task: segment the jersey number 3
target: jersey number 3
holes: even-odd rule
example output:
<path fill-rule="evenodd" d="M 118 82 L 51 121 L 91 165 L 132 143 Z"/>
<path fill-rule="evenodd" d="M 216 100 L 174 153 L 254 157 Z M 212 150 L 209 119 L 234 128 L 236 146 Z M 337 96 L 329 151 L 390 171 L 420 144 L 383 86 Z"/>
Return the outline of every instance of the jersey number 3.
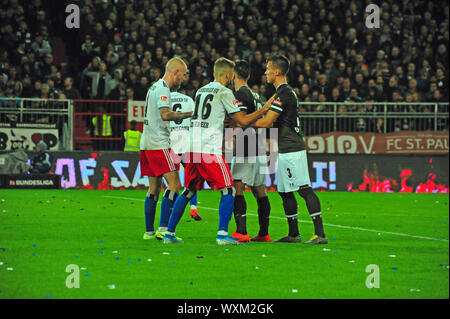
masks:
<path fill-rule="evenodd" d="M 206 121 L 209 117 L 211 113 L 211 102 L 215 95 L 211 94 L 205 95 L 199 94 L 196 96 L 195 103 L 195 107 L 194 112 L 191 119 L 194 120 L 198 119 L 199 115 L 198 113 L 200 108 L 201 115 L 201 119 Z"/>

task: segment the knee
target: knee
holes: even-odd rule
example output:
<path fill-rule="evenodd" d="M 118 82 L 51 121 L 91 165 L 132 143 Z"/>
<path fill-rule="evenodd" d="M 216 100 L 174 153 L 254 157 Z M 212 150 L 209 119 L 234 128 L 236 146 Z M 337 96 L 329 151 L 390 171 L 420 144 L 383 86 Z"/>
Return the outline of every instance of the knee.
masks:
<path fill-rule="evenodd" d="M 291 192 L 287 193 L 279 193 L 281 197 L 283 202 L 283 206 L 286 212 L 296 212 L 297 210 L 297 202 L 293 193 Z"/>
<path fill-rule="evenodd" d="M 234 198 L 236 195 L 236 190 L 233 186 L 231 187 L 220 189 L 220 190 L 223 196 L 224 195 L 232 195 Z"/>
<path fill-rule="evenodd" d="M 298 189 L 298 194 L 303 198 L 305 199 L 310 196 L 312 195 L 314 196 L 315 194 L 313 190 L 310 186 L 306 186 L 308 187 L 300 187 L 299 191 Z"/>
<path fill-rule="evenodd" d="M 197 192 L 195 189 L 193 189 L 185 188 L 182 193 L 182 195 L 186 197 L 186 198 L 190 200 L 191 199 L 194 197 Z"/>

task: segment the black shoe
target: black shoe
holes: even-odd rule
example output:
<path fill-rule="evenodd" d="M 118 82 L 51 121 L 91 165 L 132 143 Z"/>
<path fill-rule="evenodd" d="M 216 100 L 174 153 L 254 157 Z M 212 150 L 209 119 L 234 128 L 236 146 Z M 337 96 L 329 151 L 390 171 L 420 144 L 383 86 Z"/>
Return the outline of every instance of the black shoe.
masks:
<path fill-rule="evenodd" d="M 289 235 L 273 242 L 278 243 L 301 243 L 301 237 L 300 235 L 296 236 L 289 236 Z"/>

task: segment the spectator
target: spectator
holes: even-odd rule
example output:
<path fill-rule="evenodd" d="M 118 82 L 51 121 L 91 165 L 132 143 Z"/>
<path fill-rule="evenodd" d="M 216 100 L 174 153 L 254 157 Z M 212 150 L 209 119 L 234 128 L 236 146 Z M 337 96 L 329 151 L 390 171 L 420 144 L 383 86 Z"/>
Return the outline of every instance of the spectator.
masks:
<path fill-rule="evenodd" d="M 149 82 L 147 76 L 142 76 L 140 79 L 138 86 L 136 87 L 135 96 L 136 100 L 143 101 L 145 101 L 148 89 L 149 89 Z"/>
<path fill-rule="evenodd" d="M 87 77 L 91 78 L 91 82 L 90 95 L 91 98 L 100 99 L 104 99 L 109 93 L 107 84 L 111 79 L 111 77 L 107 71 L 106 64 L 102 62 L 102 63 L 98 62 L 99 64 L 99 68 L 96 72 L 96 66 L 92 65 L 92 66 L 89 70 L 89 67 L 83 71 L 83 76 L 87 76 Z M 94 61 L 99 61 L 99 59 L 94 58 L 93 62 Z"/>
<path fill-rule="evenodd" d="M 71 77 L 66 77 L 64 81 L 64 87 L 63 92 L 66 98 L 69 99 L 80 99 L 81 97 L 80 93 L 79 92 L 74 86 L 73 88 L 73 78 Z"/>
<path fill-rule="evenodd" d="M 266 86 L 264 74 L 266 56 L 271 50 L 282 51 L 291 59 L 289 81 L 301 100 L 346 100 L 354 88 L 360 98 L 376 101 L 391 101 L 394 91 L 410 99 L 420 101 L 448 100 L 448 3 L 438 6 L 420 1 L 384 1 L 381 5 L 381 30 L 366 29 L 364 23 L 365 13 L 357 2 L 331 1 L 327 11 L 323 2 L 300 1 L 220 1 L 214 6 L 207 2 L 202 3 L 201 11 L 198 4 L 181 0 L 167 0 L 157 3 L 150 1 L 87 1 L 82 9 L 81 38 L 76 50 L 65 50 L 69 57 L 68 68 L 57 66 L 51 58 L 47 64 L 46 54 L 54 54 L 48 40 L 59 33 L 50 22 L 49 4 L 41 1 L 33 1 L 23 7 L 13 0 L 7 10 L 0 10 L 2 47 L 0 51 L 0 80 L 5 86 L 9 79 L 22 82 L 22 96 L 40 96 L 40 84 L 46 83 L 55 89 L 64 89 L 62 81 L 70 72 L 74 77 L 75 87 L 82 98 L 126 98 L 126 88 L 133 88 L 135 97 L 142 97 L 141 80 L 146 76 L 149 86 L 164 69 L 165 61 L 174 55 L 184 58 L 190 64 L 191 80 L 182 87 L 193 97 L 196 89 L 212 76 L 211 65 L 220 55 L 247 59 L 253 70 L 249 85 L 258 87 L 267 99 L 274 89 Z M 63 36 L 63 40 L 67 45 L 78 40 Z M 77 70 L 86 70 L 78 79 Z M 103 60 L 107 69 L 100 69 Z M 306 84 L 308 88 L 306 96 L 303 92 Z M 119 68 L 124 76 L 118 75 Z M 391 81 L 397 83 L 391 87 Z M 337 90 L 341 96 L 337 98 Z"/>
<path fill-rule="evenodd" d="M 36 35 L 35 41 L 31 44 L 31 47 L 38 56 L 39 57 L 43 57 L 47 54 L 51 54 L 52 53 L 52 49 L 48 41 L 44 38 L 42 34 L 38 32 Z"/>

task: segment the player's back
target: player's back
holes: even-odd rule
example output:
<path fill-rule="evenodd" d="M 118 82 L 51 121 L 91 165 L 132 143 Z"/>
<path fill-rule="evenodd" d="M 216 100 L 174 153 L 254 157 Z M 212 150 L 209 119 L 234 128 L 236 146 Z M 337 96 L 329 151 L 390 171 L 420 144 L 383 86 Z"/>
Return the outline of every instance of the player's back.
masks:
<path fill-rule="evenodd" d="M 141 150 L 151 150 L 166 149 L 170 147 L 169 128 L 169 121 L 163 121 L 160 115 L 160 108 L 167 107 L 172 112 L 170 90 L 166 82 L 162 78 L 153 84 L 147 92 L 144 116 L 143 134 L 141 141 Z"/>
<path fill-rule="evenodd" d="M 187 118 L 179 121 L 170 121 L 170 145 L 173 150 L 176 154 L 181 154 L 189 151 L 189 130 L 190 126 L 191 118 Z M 171 92 L 172 112 L 194 112 L 194 102 L 192 98 L 188 96 L 178 92 Z"/>
<path fill-rule="evenodd" d="M 263 141 L 258 139 L 258 135 L 255 129 L 251 127 L 243 129 L 242 133 L 237 135 L 237 145 L 242 142 L 242 147 L 236 147 L 236 157 L 245 157 L 265 154 L 265 140 Z M 244 111 L 248 114 L 252 113 L 262 108 L 263 104 L 260 96 L 246 85 L 241 85 L 238 90 L 233 93 L 238 101 L 238 106 L 240 111 Z M 249 139 L 254 142 L 250 143 Z M 257 149 L 254 145 L 258 145 Z"/>
<path fill-rule="evenodd" d="M 225 114 L 227 113 L 231 114 L 240 111 L 238 107 L 238 102 L 235 98 L 232 91 L 218 82 L 211 82 L 198 90 L 195 97 L 195 106 L 191 121 L 190 136 L 191 152 L 195 153 L 214 154 L 222 154 L 222 145 Z"/>

